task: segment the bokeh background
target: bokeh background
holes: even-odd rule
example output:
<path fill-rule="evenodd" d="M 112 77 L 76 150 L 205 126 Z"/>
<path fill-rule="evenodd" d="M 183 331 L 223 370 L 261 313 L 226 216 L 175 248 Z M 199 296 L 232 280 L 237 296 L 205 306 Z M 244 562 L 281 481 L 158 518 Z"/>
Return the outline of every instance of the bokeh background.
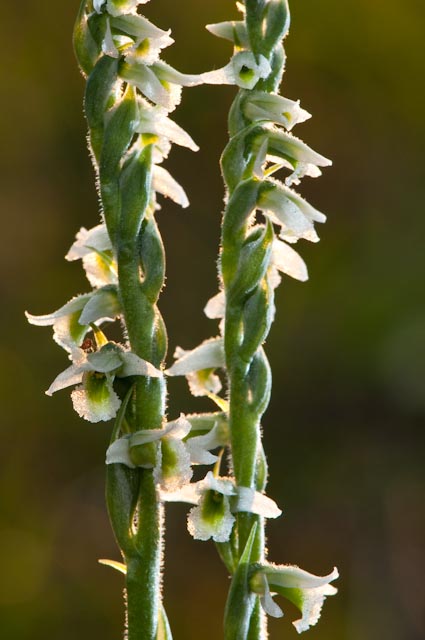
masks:
<path fill-rule="evenodd" d="M 268 526 L 270 555 L 275 562 L 296 563 L 316 573 L 327 573 L 335 563 L 341 571 L 340 594 L 326 603 L 323 619 L 309 633 L 310 640 L 417 640 L 424 637 L 423 548 L 425 529 L 423 506 L 423 435 L 425 406 L 424 185 L 425 111 L 423 37 L 425 26 L 424 0 L 292 0 L 292 28 L 286 42 L 288 61 L 282 93 L 301 102 L 315 117 L 296 129 L 296 134 L 335 162 L 320 180 L 305 179 L 300 191 L 330 218 L 320 232 L 322 243 L 298 247 L 310 266 L 310 281 L 303 285 L 287 278 L 277 292 L 278 316 L 266 345 L 274 373 L 274 394 L 263 424 L 271 472 L 268 492 L 283 508 L 286 516 Z M 97 225 L 98 215 L 92 170 L 86 151 L 82 103 L 83 83 L 74 61 L 70 38 L 78 1 L 23 0 L 1 6 L 2 73 L 0 110 L 1 158 L 1 288 L 0 605 L 0 636 L 12 640 L 122 638 L 122 576 L 96 563 L 98 557 L 119 558 L 106 517 L 103 497 L 104 457 L 110 425 L 82 423 L 73 412 L 67 391 L 49 399 L 42 393 L 66 363 L 65 355 L 51 340 L 51 331 L 26 325 L 23 309 L 42 314 L 59 307 L 73 295 L 88 289 L 79 265 L 62 260 L 79 226 Z M 217 161 L 226 141 L 226 116 L 235 88 L 203 87 L 187 90 L 175 117 L 202 146 L 198 154 L 175 148 L 167 165 L 188 191 L 192 207 L 184 211 L 167 201 L 158 217 L 168 256 L 168 278 L 161 305 L 170 334 L 170 355 L 177 344 L 189 349 L 216 332 L 216 324 L 202 316 L 203 305 L 216 290 L 215 266 L 223 192 Z M 177 640 L 221 638 L 221 615 L 229 581 L 212 545 L 193 541 L 185 530 L 185 507 L 173 504 L 167 512 L 165 600 Z M 232 1 L 209 2 L 156 0 L 145 6 L 145 14 L 163 28 L 171 27 L 177 44 L 165 52 L 165 59 L 185 72 L 197 72 L 226 64 L 231 47 L 204 32 L 204 24 L 237 17 Z M 210 406 L 189 396 L 183 381 L 170 382 L 170 415 Z M 271 624 L 271 638 L 295 638 L 295 611 L 285 604 L 286 618 Z"/>

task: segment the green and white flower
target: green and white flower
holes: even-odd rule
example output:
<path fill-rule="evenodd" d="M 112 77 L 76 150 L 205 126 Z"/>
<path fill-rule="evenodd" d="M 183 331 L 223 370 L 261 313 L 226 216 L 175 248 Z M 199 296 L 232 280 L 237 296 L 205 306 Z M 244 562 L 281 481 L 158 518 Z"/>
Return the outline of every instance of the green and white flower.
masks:
<path fill-rule="evenodd" d="M 219 393 L 222 386 L 219 378 L 215 373 L 215 369 L 225 367 L 223 337 L 217 337 L 205 341 L 200 345 L 192 350 L 184 350 L 180 347 L 176 348 L 174 355 L 176 359 L 174 363 L 165 373 L 170 376 L 177 376 L 184 375 L 188 382 L 191 393 L 195 396 L 201 396 Z"/>
<path fill-rule="evenodd" d="M 329 584 L 340 576 L 336 567 L 329 575 L 322 577 L 314 575 L 303 570 L 296 566 L 267 564 L 258 568 L 253 574 L 250 580 L 251 590 L 260 596 L 261 603 L 265 612 L 273 617 L 282 617 L 283 613 L 279 606 L 273 601 L 272 594 L 276 593 L 285 597 L 300 610 L 302 617 L 293 623 L 298 633 L 305 631 L 318 622 L 323 604 L 326 597 L 337 593 L 337 589 Z"/>
<path fill-rule="evenodd" d="M 163 490 L 174 491 L 187 484 L 192 476 L 190 453 L 183 440 L 191 430 L 191 424 L 182 414 L 177 420 L 166 423 L 163 429 L 142 430 L 126 435 L 114 441 L 109 447 L 106 454 L 106 464 L 120 463 L 132 468 L 140 467 L 147 468 L 153 468 L 155 481 Z"/>
<path fill-rule="evenodd" d="M 143 376 L 156 377 L 161 377 L 162 373 L 151 364 L 140 358 L 135 354 L 126 350 L 120 345 L 108 342 L 97 351 L 90 353 L 76 347 L 71 352 L 72 364 L 57 376 L 46 392 L 50 396 L 57 391 L 78 384 L 80 385 L 71 393 L 74 408 L 80 416 L 91 422 L 107 421 L 115 416 L 120 406 L 121 401 L 113 389 L 113 382 L 115 377 Z"/>
<path fill-rule="evenodd" d="M 163 492 L 162 497 L 165 502 L 184 502 L 195 505 L 190 511 L 188 517 L 188 531 L 195 539 L 204 540 L 211 538 L 216 542 L 225 542 L 229 539 L 235 520 L 233 513 L 244 512 L 249 512 L 268 518 L 275 518 L 280 516 L 281 512 L 274 501 L 253 489 L 246 487 L 237 487 L 233 478 L 216 477 L 210 470 L 203 480 L 187 485 L 175 492 Z"/>
<path fill-rule="evenodd" d="M 113 254 L 112 245 L 105 224 L 100 224 L 89 230 L 83 227 L 80 230 L 76 235 L 76 239 L 65 257 L 66 260 L 71 261 L 81 259 L 85 270 L 86 276 L 90 283 L 94 287 L 100 287 L 110 284 L 117 285 L 118 281 L 116 260 Z"/>
<path fill-rule="evenodd" d="M 114 320 L 121 315 L 121 307 L 116 286 L 108 285 L 86 294 L 76 296 L 63 306 L 51 314 L 36 316 L 26 312 L 26 316 L 30 324 L 41 326 L 53 326 L 53 338 L 60 346 L 71 354 L 75 348 L 80 347 L 86 335 L 91 329 L 91 324 L 100 325 L 105 322 Z"/>

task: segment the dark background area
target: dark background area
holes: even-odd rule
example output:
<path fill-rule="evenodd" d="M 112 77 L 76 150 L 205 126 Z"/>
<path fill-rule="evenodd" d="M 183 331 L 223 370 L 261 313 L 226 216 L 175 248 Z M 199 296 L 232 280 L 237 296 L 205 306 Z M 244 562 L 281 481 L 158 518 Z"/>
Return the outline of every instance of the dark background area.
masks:
<path fill-rule="evenodd" d="M 419 640 L 424 634 L 423 570 L 425 527 L 423 508 L 423 427 L 425 409 L 424 184 L 425 111 L 423 36 L 425 29 L 425 6 L 422 0 L 292 0 L 292 28 L 286 42 L 288 62 L 281 93 L 300 102 L 314 117 L 294 133 L 335 162 L 319 180 L 305 179 L 299 190 L 311 203 L 329 215 L 318 245 L 297 245 L 308 264 L 311 279 L 305 285 L 286 278 L 277 293 L 278 316 L 266 345 L 274 373 L 274 394 L 263 423 L 271 474 L 268 492 L 284 510 L 284 517 L 268 525 L 270 559 L 279 563 L 293 563 L 323 575 L 335 564 L 340 568 L 339 595 L 327 601 L 321 622 L 309 632 L 310 640 Z M 1 158 L 1 313 L 0 582 L 0 636 L 12 640 L 122 638 L 122 576 L 97 564 L 97 557 L 119 558 L 104 510 L 104 456 L 111 425 L 85 423 L 77 418 L 66 390 L 49 399 L 42 393 L 67 363 L 65 353 L 52 343 L 50 330 L 27 326 L 23 309 L 46 314 L 89 287 L 79 265 L 62 260 L 79 227 L 96 225 L 99 218 L 92 171 L 86 150 L 82 100 L 84 86 L 74 61 L 70 37 L 78 2 L 24 1 L 2 5 Z M 183 212 L 166 200 L 158 217 L 168 256 L 167 286 L 160 302 L 170 335 L 170 359 L 176 344 L 189 349 L 216 332 L 216 324 L 202 316 L 203 305 L 216 291 L 216 262 L 223 191 L 217 160 L 226 142 L 226 116 L 235 88 L 202 87 L 186 90 L 174 117 L 202 146 L 198 154 L 176 148 L 166 165 L 187 190 L 192 206 Z M 185 506 L 171 505 L 167 510 L 165 600 L 176 640 L 220 638 L 222 613 L 229 581 L 212 544 L 192 541 L 185 528 Z M 183 71 L 198 72 L 226 64 L 231 46 L 204 32 L 204 24 L 237 17 L 233 2 L 170 2 L 154 0 L 145 6 L 145 15 L 164 28 L 171 27 L 176 43 L 163 57 Z M 183 381 L 170 380 L 170 416 L 210 407 L 204 401 L 191 398 Z M 295 612 L 283 602 L 286 618 L 270 623 L 271 638 L 295 638 Z"/>

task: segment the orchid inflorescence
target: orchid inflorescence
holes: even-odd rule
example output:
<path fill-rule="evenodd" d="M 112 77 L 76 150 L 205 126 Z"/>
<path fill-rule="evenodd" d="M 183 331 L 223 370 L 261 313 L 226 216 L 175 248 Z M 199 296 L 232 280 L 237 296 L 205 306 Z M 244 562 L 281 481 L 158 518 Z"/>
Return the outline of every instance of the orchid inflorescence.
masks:
<path fill-rule="evenodd" d="M 89 130 L 89 146 L 98 184 L 103 219 L 94 229 L 81 228 L 65 259 L 81 261 L 93 291 L 77 296 L 49 316 L 26 315 L 32 324 L 53 326 L 54 339 L 67 353 L 71 363 L 52 383 L 47 394 L 75 385 L 71 396 L 76 413 L 91 423 L 116 419 L 107 453 L 107 502 L 110 519 L 124 562 L 102 561 L 126 573 L 126 637 L 130 640 L 156 640 L 172 638 L 161 595 L 163 503 L 176 501 L 189 503 L 188 530 L 196 540 L 212 539 L 232 578 L 225 614 L 224 633 L 226 640 L 267 638 L 266 615 L 283 616 L 271 595 L 282 594 L 299 608 L 303 616 L 293 624 L 299 633 L 317 622 L 325 597 L 337 591 L 330 583 L 339 576 L 336 570 L 322 578 L 291 565 L 274 565 L 266 559 L 264 520 L 282 514 L 275 502 L 265 494 L 267 464 L 261 440 L 261 419 L 270 399 L 271 371 L 263 346 L 275 315 L 274 292 L 284 274 L 304 282 L 308 277 L 306 265 L 291 245 L 300 239 L 319 240 L 313 224 L 326 218 L 291 188 L 305 176 L 318 177 L 321 168 L 332 163 L 289 133 L 294 126 L 311 116 L 296 103 L 277 94 L 286 60 L 281 42 L 290 28 L 287 0 L 247 0 L 237 3 L 242 19 L 206 26 L 212 34 L 230 41 L 235 49 L 229 63 L 219 69 L 199 74 L 182 74 L 160 59 L 161 50 L 173 43 L 170 32 L 157 28 L 139 12 L 146 0 L 82 0 L 74 32 L 75 53 L 86 81 L 85 112 Z M 226 188 L 219 266 L 220 291 L 205 306 L 206 317 L 219 321 L 219 334 L 189 351 L 177 348 L 173 365 L 166 369 L 167 333 L 157 303 L 165 278 L 164 250 L 155 217 L 160 194 L 187 208 L 186 192 L 162 165 L 174 143 L 195 151 L 199 149 L 188 133 L 168 116 L 180 102 L 182 86 L 234 84 L 240 88 L 229 114 L 230 139 L 222 155 L 221 166 Z M 166 414 L 166 382 L 172 376 L 185 376 L 193 396 L 207 396 L 215 405 L 215 412 L 184 415 L 168 422 Z M 107 338 L 109 324 L 119 319 L 123 330 L 122 343 Z M 213 466 L 201 481 L 191 482 L 194 465 Z M 228 475 L 220 474 L 226 450 Z M 283 181 L 270 176 L 286 171 Z"/>

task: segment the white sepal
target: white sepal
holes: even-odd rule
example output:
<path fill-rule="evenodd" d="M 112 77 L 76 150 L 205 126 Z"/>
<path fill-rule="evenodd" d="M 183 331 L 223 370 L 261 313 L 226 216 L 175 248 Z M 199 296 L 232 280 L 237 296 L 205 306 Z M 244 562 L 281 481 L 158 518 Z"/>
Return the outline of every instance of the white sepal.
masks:
<path fill-rule="evenodd" d="M 159 136 L 163 136 L 172 142 L 181 146 L 186 147 L 197 152 L 199 148 L 188 133 L 167 116 L 167 112 L 161 107 L 149 107 L 146 103 L 141 105 L 139 119 L 136 128 L 136 133 L 148 133 L 155 134 Z"/>
<path fill-rule="evenodd" d="M 106 0 L 93 0 L 93 6 L 94 10 L 98 13 L 100 13 L 104 4 L 105 4 Z"/>
<path fill-rule="evenodd" d="M 130 468 L 136 468 L 136 466 L 132 463 L 130 455 L 130 448 L 129 444 L 130 434 L 118 439 L 111 443 L 106 452 L 106 464 L 112 464 L 119 463 L 124 465 Z"/>
<path fill-rule="evenodd" d="M 153 171 L 152 186 L 154 190 L 162 195 L 171 199 L 183 208 L 187 208 L 189 205 L 189 201 L 183 188 L 179 184 L 171 175 L 167 170 L 160 166 L 154 165 Z"/>
<path fill-rule="evenodd" d="M 65 257 L 66 260 L 71 261 L 79 259 L 91 253 L 95 252 L 112 251 L 112 245 L 105 224 L 100 224 L 88 230 L 84 226 L 77 232 L 75 241 L 72 245 Z"/>
<path fill-rule="evenodd" d="M 307 267 L 304 261 L 294 249 L 284 242 L 275 237 L 272 246 L 272 253 L 271 264 L 279 271 L 288 275 L 293 278 L 303 282 L 308 280 L 308 274 Z"/>
<path fill-rule="evenodd" d="M 199 464 L 208 465 L 213 464 L 218 460 L 217 456 L 210 453 L 210 450 L 214 449 L 220 446 L 224 446 L 228 444 L 227 439 L 223 437 L 223 430 L 217 422 L 212 429 L 206 434 L 189 438 L 186 444 L 188 451 L 189 451 L 192 464 Z"/>
<path fill-rule="evenodd" d="M 232 507 L 232 513 L 243 512 L 253 513 L 268 518 L 274 519 L 280 516 L 282 512 L 274 501 L 265 495 L 251 488 L 242 486 L 237 486 L 237 499 Z"/>
<path fill-rule="evenodd" d="M 79 366 L 71 365 L 57 376 L 52 383 L 45 393 L 49 396 L 51 396 L 56 392 L 65 388 L 76 385 L 82 381 L 83 371 Z"/>
<path fill-rule="evenodd" d="M 159 104 L 167 108 L 169 100 L 168 92 L 162 84 L 151 68 L 141 63 L 136 63 L 132 64 L 126 63 L 121 67 L 121 77 L 131 84 L 137 87 L 141 92 L 144 95 L 155 104 Z"/>
<path fill-rule="evenodd" d="M 122 350 L 120 355 L 122 364 L 121 368 L 117 370 L 116 375 L 120 377 L 138 376 L 139 375 L 157 378 L 162 377 L 163 373 L 152 364 L 144 360 L 132 352 Z"/>
<path fill-rule="evenodd" d="M 213 369 L 225 366 L 223 338 L 218 337 L 204 341 L 201 345 L 190 351 L 177 351 L 178 354 L 181 354 L 176 361 L 166 372 L 169 376 L 186 375 L 193 372 L 208 369 Z"/>
<path fill-rule="evenodd" d="M 113 286 L 106 286 L 94 292 L 85 306 L 80 316 L 79 321 L 79 325 L 89 325 L 90 323 L 94 323 L 100 320 L 113 320 L 121 315 L 121 306 L 118 295 L 117 289 Z"/>
<path fill-rule="evenodd" d="M 224 290 L 222 290 L 211 298 L 208 301 L 204 309 L 204 312 L 207 317 L 211 319 L 219 319 L 224 318 L 225 312 L 225 294 Z"/>
<path fill-rule="evenodd" d="M 90 300 L 93 294 L 84 294 L 75 297 L 61 308 L 50 314 L 38 316 L 35 316 L 26 312 L 26 317 L 30 323 L 39 326 L 48 326 L 53 325 L 53 337 L 56 343 L 69 352 L 81 343 L 88 330 L 88 326 L 82 326 L 79 322 L 82 311 Z"/>
<path fill-rule="evenodd" d="M 147 3 L 150 0 L 107 0 L 107 10 L 110 15 L 115 16 L 123 15 L 124 14 L 135 13 L 139 4 Z"/>
<path fill-rule="evenodd" d="M 107 20 L 105 35 L 102 44 L 102 52 L 106 55 L 113 58 L 119 58 L 119 52 L 115 44 L 112 33 L 111 28 L 110 22 L 111 21 Z"/>

